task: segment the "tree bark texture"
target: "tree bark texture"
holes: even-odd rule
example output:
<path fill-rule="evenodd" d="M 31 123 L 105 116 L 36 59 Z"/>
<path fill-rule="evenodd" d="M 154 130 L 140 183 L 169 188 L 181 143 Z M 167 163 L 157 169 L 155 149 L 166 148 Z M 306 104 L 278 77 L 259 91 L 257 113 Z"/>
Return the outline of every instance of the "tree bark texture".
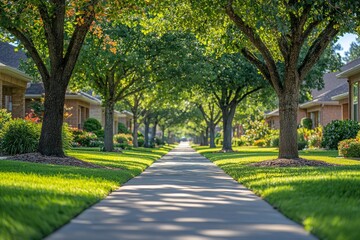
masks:
<path fill-rule="evenodd" d="M 145 117 L 144 122 L 144 128 L 145 126 L 144 133 L 145 131 L 144 136 L 144 146 L 145 148 L 149 148 L 150 147 L 149 138 L 150 121 L 151 120 L 147 117 Z"/>
<path fill-rule="evenodd" d="M 60 157 L 64 157 L 63 147 L 62 140 L 62 130 L 64 109 L 64 105 L 66 89 L 67 85 L 62 83 L 59 79 L 50 80 L 54 83 L 46 87 L 46 91 L 44 105 L 44 115 L 40 139 L 38 149 L 39 152 L 44 155 L 52 155 Z M 57 77 L 61 79 L 61 75 Z"/>
<path fill-rule="evenodd" d="M 223 123 L 223 142 L 222 151 L 226 152 L 233 151 L 232 146 L 232 123 L 235 113 L 236 107 L 237 105 L 233 104 L 235 105 L 229 106 L 227 107 L 222 109 Z"/>
<path fill-rule="evenodd" d="M 299 158 L 298 152 L 297 133 L 297 116 L 299 97 L 299 90 L 295 87 L 288 87 L 279 97 L 279 106 L 280 128 L 281 129 L 280 134 L 279 158 Z"/>
<path fill-rule="evenodd" d="M 157 121 L 154 121 L 151 134 L 151 146 L 155 146 L 156 131 L 157 125 L 158 124 Z"/>
<path fill-rule="evenodd" d="M 113 137 L 114 131 L 113 132 L 114 125 L 113 127 L 114 119 L 114 109 L 115 103 L 110 100 L 107 100 L 105 103 L 105 117 L 104 136 L 104 151 L 109 152 L 113 151 L 114 149 Z"/>
<path fill-rule="evenodd" d="M 133 128 L 133 147 L 137 148 L 138 146 L 139 148 L 138 141 L 138 128 L 139 126 L 137 117 L 134 114 L 133 117 L 133 125 L 134 123 Z"/>
<path fill-rule="evenodd" d="M 209 128 L 207 127 L 205 132 L 204 141 L 204 145 L 207 146 L 209 145 L 209 139 L 208 141 L 209 137 Z"/>
<path fill-rule="evenodd" d="M 210 142 L 210 148 L 216 148 L 215 141 L 215 126 L 216 125 L 212 124 L 209 126 Z"/>

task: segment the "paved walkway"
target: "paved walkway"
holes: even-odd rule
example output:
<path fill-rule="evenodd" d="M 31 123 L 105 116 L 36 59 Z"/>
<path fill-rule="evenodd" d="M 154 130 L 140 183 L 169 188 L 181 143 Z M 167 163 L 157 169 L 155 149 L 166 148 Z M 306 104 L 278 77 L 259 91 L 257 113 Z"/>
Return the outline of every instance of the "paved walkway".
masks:
<path fill-rule="evenodd" d="M 289 220 L 275 210 L 271 206 L 244 187 L 236 182 L 213 164 L 189 147 L 187 143 L 182 143 L 178 147 L 156 162 L 141 175 L 131 180 L 119 189 L 111 194 L 107 198 L 85 211 L 62 228 L 46 239 L 61 239 L 155 239 L 174 240 L 187 239 L 191 240 L 240 239 L 293 239 L 316 239 L 304 231 L 302 227 Z"/>

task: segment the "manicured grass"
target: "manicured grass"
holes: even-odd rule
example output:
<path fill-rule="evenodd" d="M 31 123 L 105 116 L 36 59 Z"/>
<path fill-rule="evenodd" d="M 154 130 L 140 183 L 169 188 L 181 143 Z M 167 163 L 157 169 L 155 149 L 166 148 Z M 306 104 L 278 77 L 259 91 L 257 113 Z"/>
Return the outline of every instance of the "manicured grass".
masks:
<path fill-rule="evenodd" d="M 171 146 L 158 149 L 148 149 L 140 148 L 119 153 L 109 153 L 99 152 L 98 149 L 83 148 L 67 151 L 68 155 L 96 164 L 116 168 L 121 168 L 121 170 L 93 169 L 64 166 L 28 163 L 8 160 L 0 160 L 0 239 L 40 239 L 49 234 L 70 220 L 88 207 L 102 199 L 122 184 L 140 173 L 157 159 L 169 151 Z"/>
<path fill-rule="evenodd" d="M 251 167 L 246 164 L 265 160 L 273 159 L 277 157 L 277 149 L 273 148 L 241 147 L 233 149 L 239 152 L 227 153 L 213 153 L 221 149 L 210 149 L 206 147 L 193 147 L 198 151 L 217 165 L 237 181 L 243 184 L 255 192 L 288 217 L 303 225 L 305 229 L 322 239 L 360 239 L 360 161 L 337 158 L 337 151 L 310 150 L 301 152 L 301 157 L 311 160 L 321 160 L 326 162 L 339 164 L 342 166 L 332 167 L 314 167 L 268 168 Z"/>

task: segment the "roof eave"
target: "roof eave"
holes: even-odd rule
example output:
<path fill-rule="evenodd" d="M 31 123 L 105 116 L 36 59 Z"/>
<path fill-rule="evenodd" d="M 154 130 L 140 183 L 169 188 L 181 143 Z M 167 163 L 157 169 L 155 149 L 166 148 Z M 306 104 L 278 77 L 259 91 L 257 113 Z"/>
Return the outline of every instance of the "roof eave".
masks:
<path fill-rule="evenodd" d="M 358 73 L 360 73 L 360 64 L 358 65 L 357 65 L 349 69 L 339 73 L 339 74 L 336 75 L 337 78 L 347 78 L 354 75 Z"/>
<path fill-rule="evenodd" d="M 10 74 L 12 76 L 16 77 L 16 78 L 26 82 L 30 82 L 32 79 L 32 78 L 23 72 L 14 68 L 2 64 L 1 66 L 0 64 L 0 71 L 2 71 L 7 74 Z"/>

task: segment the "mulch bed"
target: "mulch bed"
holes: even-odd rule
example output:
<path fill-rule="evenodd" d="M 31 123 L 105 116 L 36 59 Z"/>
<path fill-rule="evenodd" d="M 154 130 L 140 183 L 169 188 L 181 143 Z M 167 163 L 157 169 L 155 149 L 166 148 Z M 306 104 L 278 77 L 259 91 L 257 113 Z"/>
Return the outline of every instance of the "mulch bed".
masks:
<path fill-rule="evenodd" d="M 88 168 L 108 168 L 106 167 L 100 166 L 90 163 L 71 157 L 62 157 L 64 158 L 53 156 L 45 156 L 39 153 L 29 153 L 25 154 L 21 154 L 10 157 L 9 156 L 9 160 L 14 160 L 28 162 L 35 163 L 50 164 L 59 165 L 72 166 Z"/>
<path fill-rule="evenodd" d="M 302 158 L 292 159 L 287 159 L 281 158 L 279 159 L 267 160 L 265 161 L 249 164 L 249 166 L 262 167 L 302 167 L 306 166 L 317 167 L 330 167 L 337 166 L 339 165 L 327 163 L 322 161 L 308 160 Z"/>

